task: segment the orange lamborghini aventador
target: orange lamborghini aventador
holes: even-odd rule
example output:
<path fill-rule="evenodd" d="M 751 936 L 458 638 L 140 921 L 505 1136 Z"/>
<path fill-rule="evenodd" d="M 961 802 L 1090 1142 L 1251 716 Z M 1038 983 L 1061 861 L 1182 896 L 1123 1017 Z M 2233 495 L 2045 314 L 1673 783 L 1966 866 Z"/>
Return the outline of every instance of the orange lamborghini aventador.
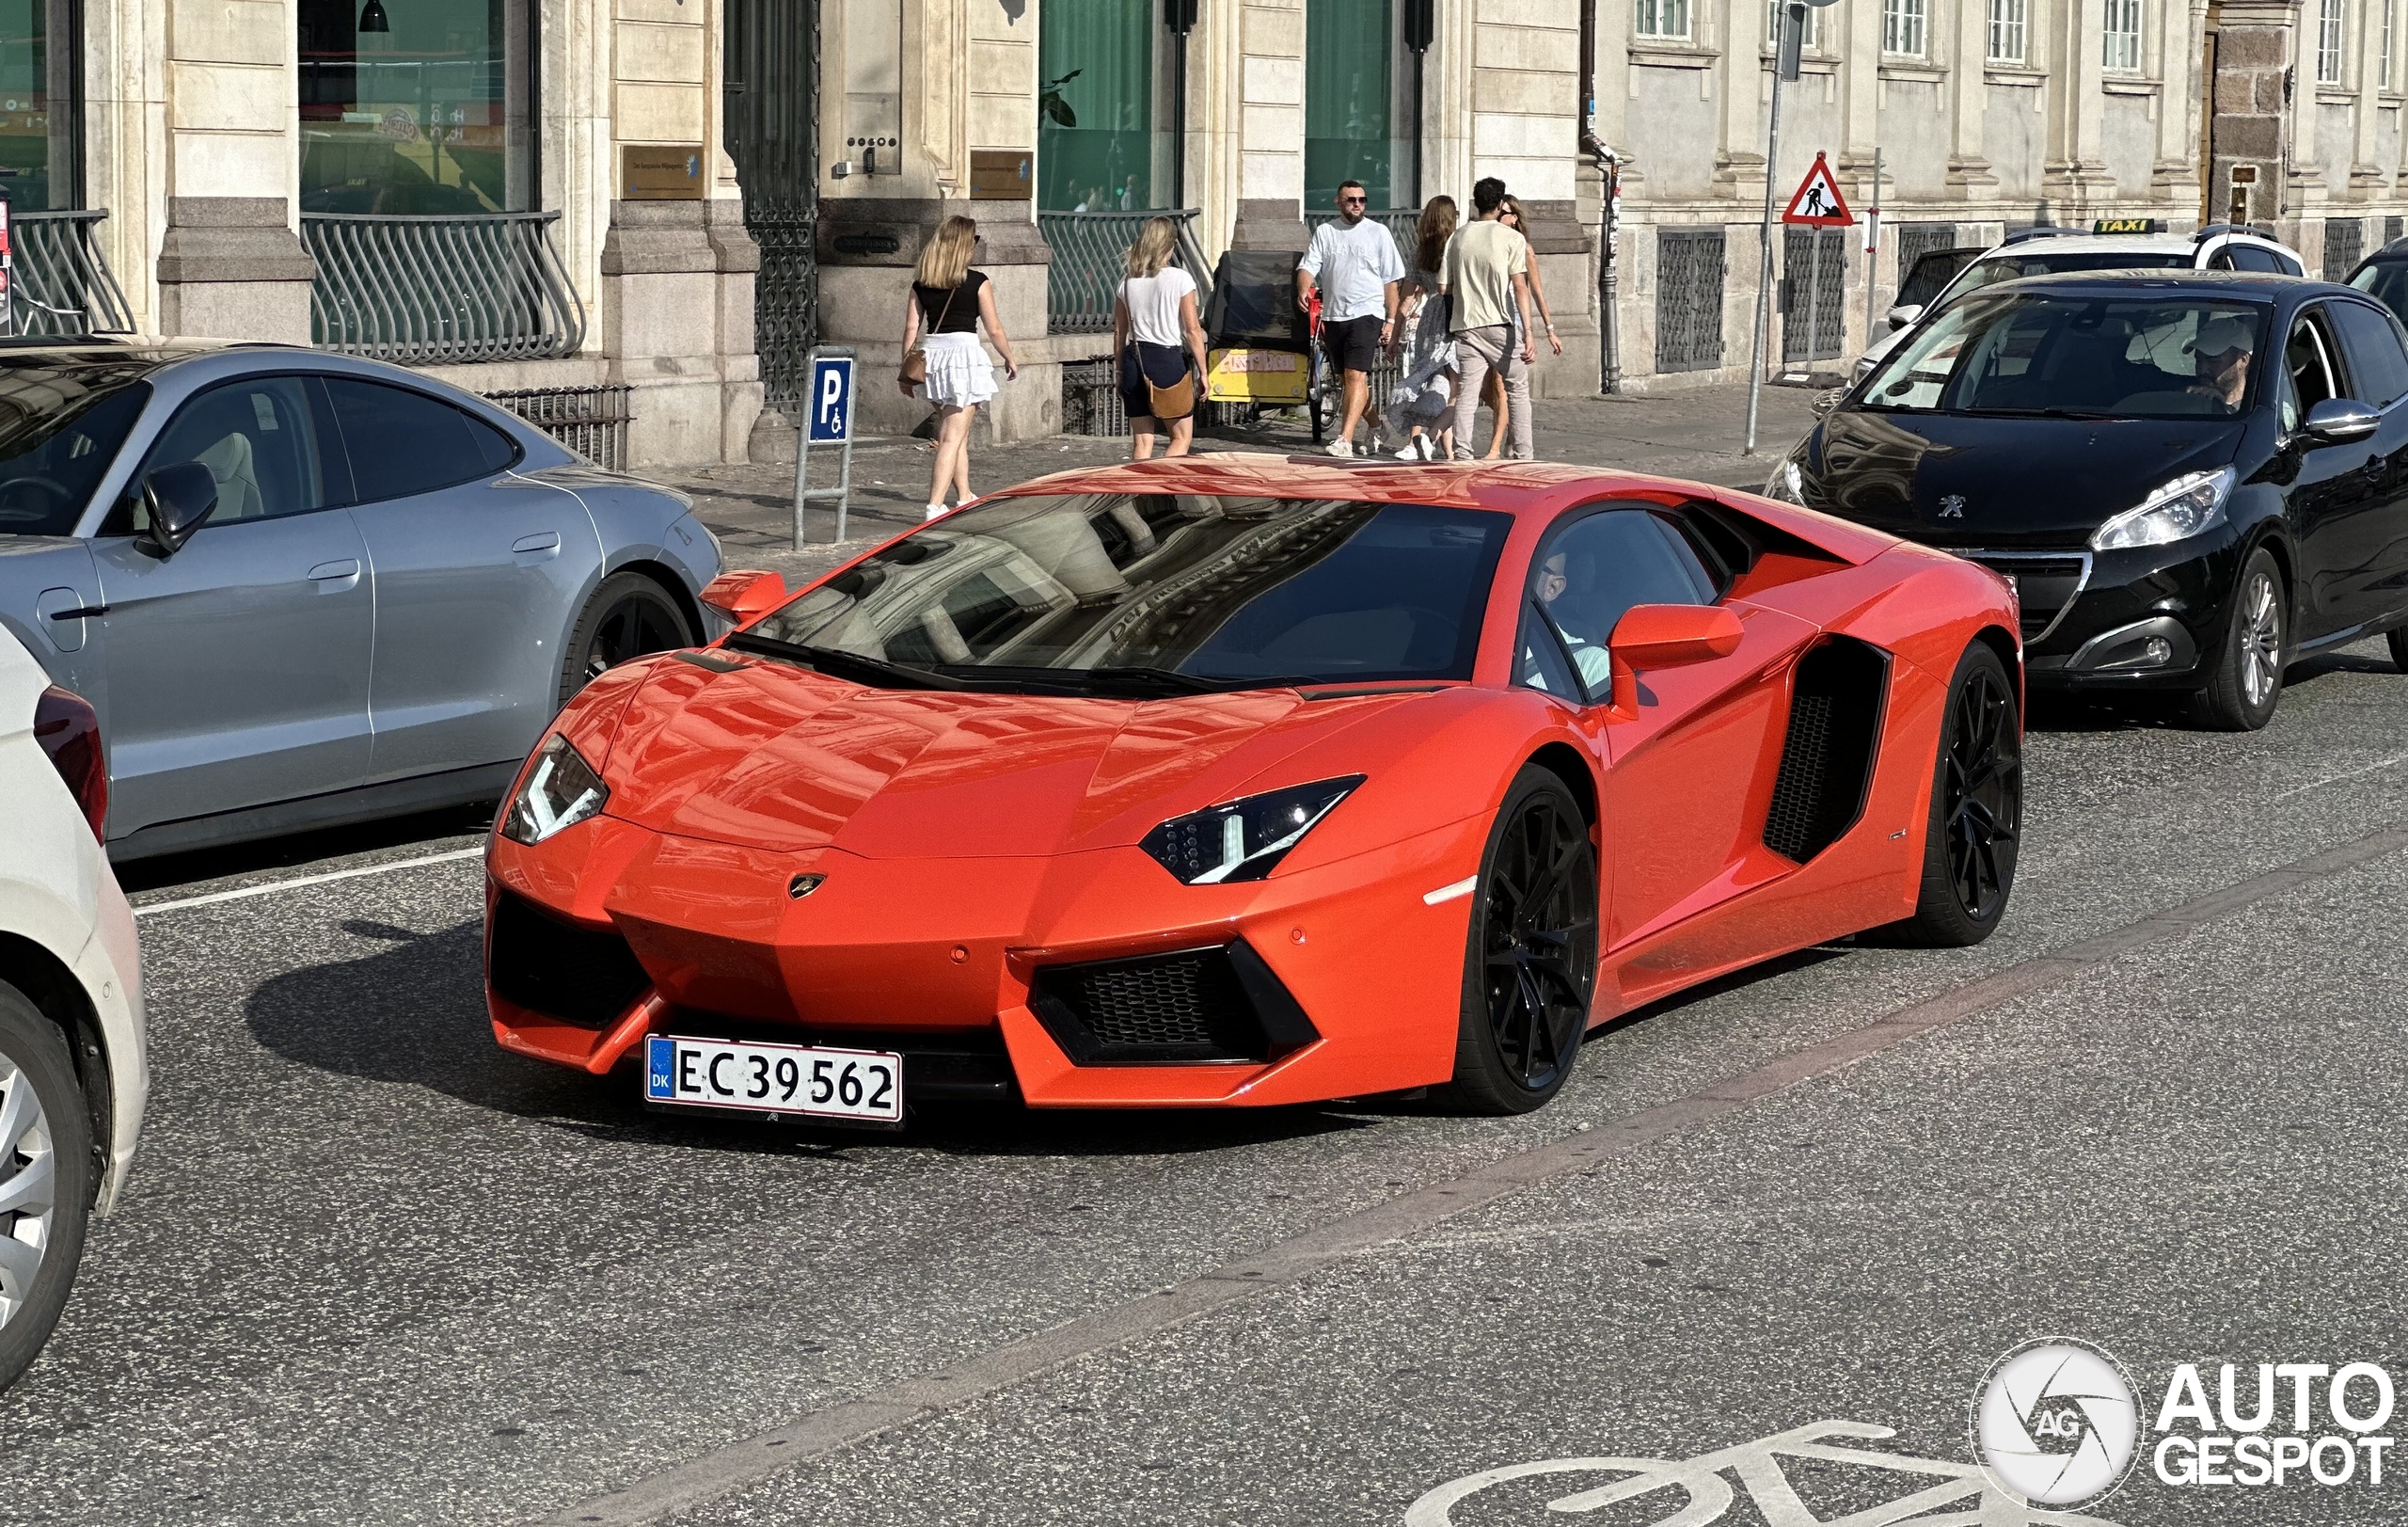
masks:
<path fill-rule="evenodd" d="M 1998 925 L 2013 883 L 2021 802 L 2020 616 L 2012 588 L 1983 567 L 1791 506 L 1697 485 L 1553 466 L 1361 466 L 1222 453 L 1066 473 L 974 501 L 789 595 L 775 574 L 725 574 L 705 596 L 737 628 L 710 647 L 640 660 L 605 674 L 568 706 L 517 778 L 490 841 L 487 979 L 494 1031 L 505 1048 L 606 1076 L 626 1064 L 651 1105 L 897 1126 L 927 1099 L 984 1098 L 1051 1107 L 1256 1105 L 1433 1088 L 1469 1111 L 1527 1111 L 1560 1089 L 1592 1026 L 1746 963 L 1877 926 L 1934 945 L 1973 944 Z"/>

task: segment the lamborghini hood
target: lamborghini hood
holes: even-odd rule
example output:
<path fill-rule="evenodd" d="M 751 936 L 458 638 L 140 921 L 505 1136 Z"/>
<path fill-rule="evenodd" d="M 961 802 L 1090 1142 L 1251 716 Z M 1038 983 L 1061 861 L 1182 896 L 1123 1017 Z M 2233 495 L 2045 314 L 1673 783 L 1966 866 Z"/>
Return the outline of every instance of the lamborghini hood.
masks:
<path fill-rule="evenodd" d="M 1423 692 L 1314 702 L 1287 690 L 1164 699 L 1139 704 L 1117 699 L 872 689 L 769 660 L 744 660 L 721 673 L 714 652 L 707 666 L 677 659 L 655 660 L 600 764 L 610 793 L 606 814 L 660 832 L 788 852 L 832 847 L 867 858 L 1037 856 L 1133 844 L 1164 818 L 1248 793 L 1342 771 L 1326 768 L 1287 778 L 1278 765 L 1376 714 L 1434 697 Z"/>

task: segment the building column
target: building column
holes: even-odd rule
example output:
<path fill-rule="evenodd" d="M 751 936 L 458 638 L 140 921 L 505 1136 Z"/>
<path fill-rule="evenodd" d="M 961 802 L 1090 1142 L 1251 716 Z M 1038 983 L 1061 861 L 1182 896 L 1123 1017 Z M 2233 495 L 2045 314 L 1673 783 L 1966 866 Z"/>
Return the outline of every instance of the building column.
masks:
<path fill-rule="evenodd" d="M 284 0 L 173 0 L 166 11 L 165 227 L 158 246 L 159 327 L 165 335 L 310 342 L 309 292 L 316 266 L 297 236 L 297 63 L 295 21 Z"/>
<path fill-rule="evenodd" d="M 858 355 L 856 420 L 864 433 L 905 434 L 928 418 L 928 404 L 903 395 L 895 384 L 914 266 L 928 240 L 947 215 L 969 215 L 980 230 L 974 265 L 988 276 L 1022 374 L 1007 382 L 995 354 L 999 395 L 981 412 L 988 441 L 1041 437 L 1060 430 L 1061 360 L 1095 350 L 1094 336 L 1049 338 L 1047 289 L 1052 256 L 1035 220 L 1038 12 L 1035 5 L 1006 7 L 972 0 L 827 0 L 821 25 L 822 95 L 818 309 L 823 341 L 851 345 Z M 860 141 L 899 130 L 900 145 L 865 153 Z M 891 83 L 891 107 L 871 100 Z"/>
<path fill-rule="evenodd" d="M 2210 0 L 2164 0 L 2159 8 L 2162 92 L 2158 100 L 2157 140 L 2151 180 L 2151 195 L 2169 203 L 2168 211 L 2175 218 L 2186 218 L 2202 206 L 2205 189 L 2201 179 L 2202 120 L 2207 100 L 2207 83 L 2203 78 L 2205 27 Z"/>
<path fill-rule="evenodd" d="M 2063 0 L 2048 7 L 2052 74 L 2047 89 L 2047 148 L 2041 184 L 2053 220 L 2067 222 L 2086 218 L 2093 205 L 2112 200 L 2119 194 L 2100 153 L 2104 118 L 2102 0 Z"/>
<path fill-rule="evenodd" d="M 1945 173 L 1945 193 L 1951 199 L 1978 200 L 1992 196 L 1999 182 L 1982 150 L 1987 135 L 1988 24 L 1987 6 L 1967 5 L 1954 32 L 1951 76 L 1944 87 L 1951 148 Z M 2035 43 L 2027 8 L 2025 50 L 2028 56 Z"/>
<path fill-rule="evenodd" d="M 1597 390 L 1599 332 L 1595 313 L 1592 244 L 1577 216 L 1576 175 L 1577 168 L 1579 0 L 1521 0 L 1509 16 L 1481 24 L 1474 39 L 1469 81 L 1472 121 L 1472 180 L 1494 175 L 1520 200 L 1529 217 L 1528 237 L 1565 354 L 1557 358 L 1541 332 L 1532 335 L 1539 359 L 1533 374 L 1536 391 L 1544 396 L 1592 396 Z"/>
<path fill-rule="evenodd" d="M 2222 0 L 2209 12 L 2216 45 L 2208 150 L 2208 193 L 2211 221 L 2277 223 L 2296 214 L 2285 174 L 2292 116 L 2287 98 L 2287 75 L 2293 62 L 2298 15 L 2298 0 Z M 2313 88 L 2301 92 L 2312 100 Z"/>
<path fill-rule="evenodd" d="M 1302 0 L 1244 0 L 1241 17 L 1239 188 L 1230 247 L 1242 249 L 1304 249 L 1309 240 L 1301 209 L 1304 185 L 1306 13 Z"/>

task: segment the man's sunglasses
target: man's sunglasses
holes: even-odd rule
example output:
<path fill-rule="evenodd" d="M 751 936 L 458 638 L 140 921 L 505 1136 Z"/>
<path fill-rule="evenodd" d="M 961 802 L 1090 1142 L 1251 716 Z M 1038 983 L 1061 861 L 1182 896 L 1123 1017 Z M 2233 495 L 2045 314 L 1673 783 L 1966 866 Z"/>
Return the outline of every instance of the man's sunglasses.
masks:
<path fill-rule="evenodd" d="M 1341 205 L 1361 205 L 1367 203 L 1368 198 L 1364 196 L 1354 196 L 1339 198 Z"/>

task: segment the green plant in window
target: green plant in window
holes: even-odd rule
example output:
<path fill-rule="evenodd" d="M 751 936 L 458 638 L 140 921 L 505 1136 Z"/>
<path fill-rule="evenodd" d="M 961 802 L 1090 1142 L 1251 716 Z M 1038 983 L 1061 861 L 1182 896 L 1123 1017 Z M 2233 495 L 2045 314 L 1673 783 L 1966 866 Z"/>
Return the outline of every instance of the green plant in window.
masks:
<path fill-rule="evenodd" d="M 1044 83 L 1038 103 L 1043 116 L 1056 125 L 1066 128 L 1076 128 L 1077 122 L 1075 111 L 1063 96 L 1062 87 L 1085 71 L 1073 70 L 1057 78 Z"/>

